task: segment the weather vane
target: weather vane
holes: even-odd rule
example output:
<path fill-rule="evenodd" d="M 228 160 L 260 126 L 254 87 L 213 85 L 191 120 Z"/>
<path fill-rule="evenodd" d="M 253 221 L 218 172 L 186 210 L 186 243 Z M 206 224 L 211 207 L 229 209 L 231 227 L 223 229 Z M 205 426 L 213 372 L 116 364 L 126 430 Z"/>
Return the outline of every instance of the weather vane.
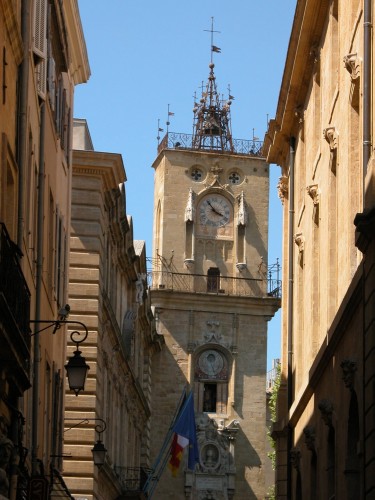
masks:
<path fill-rule="evenodd" d="M 211 33 L 211 64 L 213 61 L 213 52 L 220 53 L 221 53 L 221 49 L 213 44 L 213 34 L 216 33 L 222 33 L 219 31 L 217 31 L 213 29 L 214 25 L 214 17 L 211 17 L 211 29 L 209 30 L 203 30 Z"/>

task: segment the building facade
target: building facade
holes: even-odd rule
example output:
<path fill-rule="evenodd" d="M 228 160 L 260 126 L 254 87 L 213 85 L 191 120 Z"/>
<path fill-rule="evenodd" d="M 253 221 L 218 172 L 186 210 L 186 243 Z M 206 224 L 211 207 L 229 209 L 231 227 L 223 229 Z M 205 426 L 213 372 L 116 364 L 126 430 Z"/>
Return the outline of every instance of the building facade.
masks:
<path fill-rule="evenodd" d="M 147 475 L 150 464 L 149 445 L 150 435 L 151 383 L 152 358 L 162 345 L 162 338 L 156 332 L 147 287 L 145 242 L 133 240 L 132 220 L 126 213 L 125 172 L 121 154 L 94 152 L 85 120 L 74 120 L 73 180 L 69 282 L 69 303 L 74 313 L 69 317 L 88 325 L 88 337 L 80 348 L 90 366 L 85 391 L 77 397 L 67 391 L 65 402 L 64 479 L 76 498 L 112 500 L 123 498 L 140 498 L 143 482 Z M 93 463 L 92 448 L 99 438 L 107 450 L 104 464 L 100 468 Z M 75 347 L 71 341 L 68 352 Z"/>
<path fill-rule="evenodd" d="M 269 169 L 261 151 L 261 144 L 253 141 L 234 141 L 231 136 L 230 125 L 231 96 L 224 102 L 218 99 L 213 63 L 211 63 L 207 86 L 194 110 L 194 135 L 168 133 L 159 145 L 158 155 L 155 161 L 153 259 L 151 295 L 158 331 L 165 339 L 165 348 L 155 356 L 153 371 L 151 428 L 160 430 L 152 434 L 151 449 L 157 480 L 152 487 L 155 491 L 155 498 L 192 498 L 196 499 L 265 498 L 266 426 L 266 373 L 267 323 L 280 305 L 278 290 L 269 288 L 267 266 Z M 186 463 L 175 478 L 161 464 L 169 457 L 160 452 L 182 395 L 185 389 L 193 391 L 200 456 L 195 470 L 186 470 Z"/>
<path fill-rule="evenodd" d="M 282 325 L 281 386 L 278 401 L 278 419 L 273 429 L 277 444 L 277 498 L 327 498 L 331 499 L 374 498 L 375 484 L 372 469 L 373 456 L 374 410 L 373 381 L 374 311 L 370 304 L 374 289 L 373 266 L 374 259 L 373 224 L 374 191 L 373 130 L 374 95 L 371 75 L 373 71 L 372 2 L 356 0 L 298 0 L 290 40 L 275 120 L 271 121 L 266 139 L 267 160 L 282 167 L 278 191 L 283 204 L 283 306 Z"/>
<path fill-rule="evenodd" d="M 0 103 L 1 154 L 0 159 L 0 211 L 1 233 L 0 283 L 1 291 L 0 322 L 0 364 L 1 382 L 0 405 L 0 495 L 4 498 L 33 498 L 35 491 L 48 495 L 60 492 L 62 498 L 70 498 L 63 480 L 57 457 L 61 453 L 63 413 L 60 402 L 63 392 L 64 366 L 66 359 L 64 326 L 54 336 L 52 328 L 41 331 L 48 324 L 53 327 L 59 311 L 66 303 L 66 290 L 69 222 L 70 216 L 72 111 L 75 85 L 86 82 L 90 72 L 77 4 L 75 0 L 63 2 L 34 0 L 29 2 L 3 0 L 0 5 L 0 36 L 2 68 L 2 93 Z"/>

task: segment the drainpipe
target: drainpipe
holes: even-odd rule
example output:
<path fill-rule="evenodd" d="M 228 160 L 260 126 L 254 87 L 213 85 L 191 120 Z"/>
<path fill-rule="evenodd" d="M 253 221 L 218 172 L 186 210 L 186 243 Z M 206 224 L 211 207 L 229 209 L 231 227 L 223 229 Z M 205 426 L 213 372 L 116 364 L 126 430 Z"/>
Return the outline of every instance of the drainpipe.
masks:
<path fill-rule="evenodd" d="M 364 0 L 364 44 L 363 83 L 363 208 L 365 208 L 365 181 L 369 159 L 371 154 L 371 37 L 372 33 L 371 12 L 371 6 L 372 0 Z"/>
<path fill-rule="evenodd" d="M 18 70 L 18 74 L 19 96 L 17 106 L 17 131 L 16 154 L 18 169 L 18 206 L 16 243 L 19 250 L 18 257 L 22 256 L 24 221 L 24 202 L 25 198 L 24 185 L 27 139 L 27 119 L 28 97 L 29 63 L 30 39 L 30 4 L 29 0 L 22 0 L 21 9 L 21 34 L 23 46 L 23 58 Z M 14 406 L 11 410 L 13 415 L 11 425 L 11 438 L 16 447 L 20 446 L 19 437 L 20 418 L 19 407 L 19 399 L 17 396 L 13 401 Z M 17 493 L 18 476 L 17 467 L 18 464 L 12 464 L 10 475 L 10 500 L 15 500 Z"/>
<path fill-rule="evenodd" d="M 18 248 L 22 251 L 23 242 L 24 220 L 24 199 L 25 201 L 24 184 L 26 159 L 27 139 L 27 119 L 28 97 L 29 65 L 30 39 L 30 0 L 23 0 L 21 9 L 21 27 L 24 50 L 23 59 L 19 71 L 19 84 L 18 121 L 17 153 L 18 173 L 18 214 L 17 237 L 17 242 Z"/>
<path fill-rule="evenodd" d="M 293 299 L 294 277 L 293 269 L 294 261 L 294 216 L 295 212 L 294 201 L 294 173 L 295 151 L 295 138 L 291 136 L 290 141 L 289 166 L 289 236 L 288 247 L 289 251 L 288 258 L 288 297 L 287 320 L 288 329 L 287 330 L 287 350 L 288 358 L 287 381 L 287 407 L 289 413 L 293 400 L 293 387 L 292 372 L 293 350 Z M 291 499 L 291 479 L 292 473 L 290 459 L 290 454 L 293 442 L 293 432 L 288 422 L 287 455 L 287 498 Z"/>
<path fill-rule="evenodd" d="M 364 28 L 363 35 L 364 39 L 363 64 L 363 191 L 362 196 L 363 212 L 366 208 L 365 184 L 368 164 L 371 154 L 371 64 L 372 52 L 371 48 L 372 26 L 372 0 L 364 0 Z M 366 294 L 366 258 L 362 264 L 363 296 L 363 347 L 362 373 L 363 381 L 365 381 L 366 349 L 365 334 Z M 367 429 L 366 422 L 366 398 L 363 396 L 363 456 L 366 457 L 367 451 L 366 440 L 365 438 Z M 363 478 L 363 495 L 366 495 L 367 488 L 366 479 L 366 469 Z"/>
<path fill-rule="evenodd" d="M 40 104 L 40 130 L 39 153 L 38 197 L 37 226 L 37 253 L 36 276 L 35 330 L 39 331 L 40 327 L 39 323 L 40 317 L 42 282 L 43 260 L 43 243 L 44 217 L 44 161 L 45 139 L 45 103 Z M 35 333 L 34 338 L 33 378 L 32 418 L 32 441 L 31 445 L 32 451 L 32 474 L 38 474 L 37 460 L 38 434 L 39 378 L 40 351 L 39 348 L 39 333 Z"/>

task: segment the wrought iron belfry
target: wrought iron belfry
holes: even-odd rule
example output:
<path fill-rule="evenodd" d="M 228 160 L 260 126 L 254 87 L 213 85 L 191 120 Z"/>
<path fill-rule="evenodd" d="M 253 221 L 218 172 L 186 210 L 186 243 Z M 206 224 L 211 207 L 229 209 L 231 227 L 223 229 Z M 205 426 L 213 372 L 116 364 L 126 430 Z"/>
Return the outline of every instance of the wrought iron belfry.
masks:
<path fill-rule="evenodd" d="M 246 155 L 254 157 L 263 157 L 263 142 L 254 136 L 254 128 L 252 140 L 233 139 L 231 128 L 231 106 L 234 98 L 231 94 L 230 86 L 228 86 L 228 97 L 226 98 L 218 93 L 214 71 L 213 54 L 220 53 L 221 49 L 213 44 L 213 33 L 221 33 L 213 29 L 213 17 L 212 19 L 211 30 L 205 30 L 211 33 L 211 58 L 209 66 L 210 71 L 206 85 L 202 82 L 200 100 L 194 92 L 194 105 L 193 134 L 169 132 L 170 116 L 174 115 L 169 109 L 168 104 L 167 130 L 165 135 L 160 142 L 160 132 L 164 131 L 160 126 L 160 120 L 158 120 L 158 154 L 165 149 L 196 150 L 214 151 L 218 153 L 226 153 Z"/>
<path fill-rule="evenodd" d="M 216 78 L 214 73 L 213 52 L 221 53 L 221 49 L 213 44 L 213 33 L 218 32 L 213 29 L 213 18 L 211 18 L 211 30 L 205 30 L 211 32 L 211 60 L 209 65 L 210 71 L 206 87 L 202 86 L 202 95 L 199 102 L 194 102 L 194 106 L 193 147 L 195 149 L 203 149 L 234 152 L 231 131 L 230 107 L 232 103 L 230 94 L 227 100 L 220 99 L 217 89 L 216 82 Z"/>
<path fill-rule="evenodd" d="M 230 108 L 232 101 L 229 96 L 227 100 L 220 99 L 217 89 L 216 82 L 216 78 L 214 74 L 214 62 L 209 63 L 210 72 L 205 91 L 202 92 L 202 96 L 199 102 L 194 102 L 194 117 L 193 148 L 234 152 L 231 130 Z"/>

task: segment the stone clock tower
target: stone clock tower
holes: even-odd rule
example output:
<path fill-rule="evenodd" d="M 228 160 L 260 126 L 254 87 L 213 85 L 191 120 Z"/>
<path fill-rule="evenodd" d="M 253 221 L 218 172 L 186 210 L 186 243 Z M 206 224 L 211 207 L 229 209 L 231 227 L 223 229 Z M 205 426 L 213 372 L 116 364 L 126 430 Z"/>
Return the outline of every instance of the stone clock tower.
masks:
<path fill-rule="evenodd" d="M 231 96 L 226 100 L 219 99 L 214 72 L 214 65 L 211 61 L 207 86 L 194 110 L 194 131 L 193 135 L 168 133 L 159 145 L 158 155 L 153 165 L 155 172 L 154 197 L 154 238 L 151 298 L 159 332 L 165 339 L 164 350 L 153 358 L 155 381 L 152 392 L 151 448 L 155 469 L 163 470 L 163 445 L 184 388 L 194 391 L 197 430 L 201 461 L 194 471 L 187 470 L 183 461 L 178 476 L 173 478 L 167 468 L 161 473 L 156 472 L 154 499 L 259 499 L 265 497 L 264 470 L 266 458 L 266 373 L 267 323 L 280 305 L 279 282 L 270 280 L 267 265 L 269 168 L 262 155 L 262 144 L 256 141 L 234 140 L 231 135 L 230 118 Z"/>

